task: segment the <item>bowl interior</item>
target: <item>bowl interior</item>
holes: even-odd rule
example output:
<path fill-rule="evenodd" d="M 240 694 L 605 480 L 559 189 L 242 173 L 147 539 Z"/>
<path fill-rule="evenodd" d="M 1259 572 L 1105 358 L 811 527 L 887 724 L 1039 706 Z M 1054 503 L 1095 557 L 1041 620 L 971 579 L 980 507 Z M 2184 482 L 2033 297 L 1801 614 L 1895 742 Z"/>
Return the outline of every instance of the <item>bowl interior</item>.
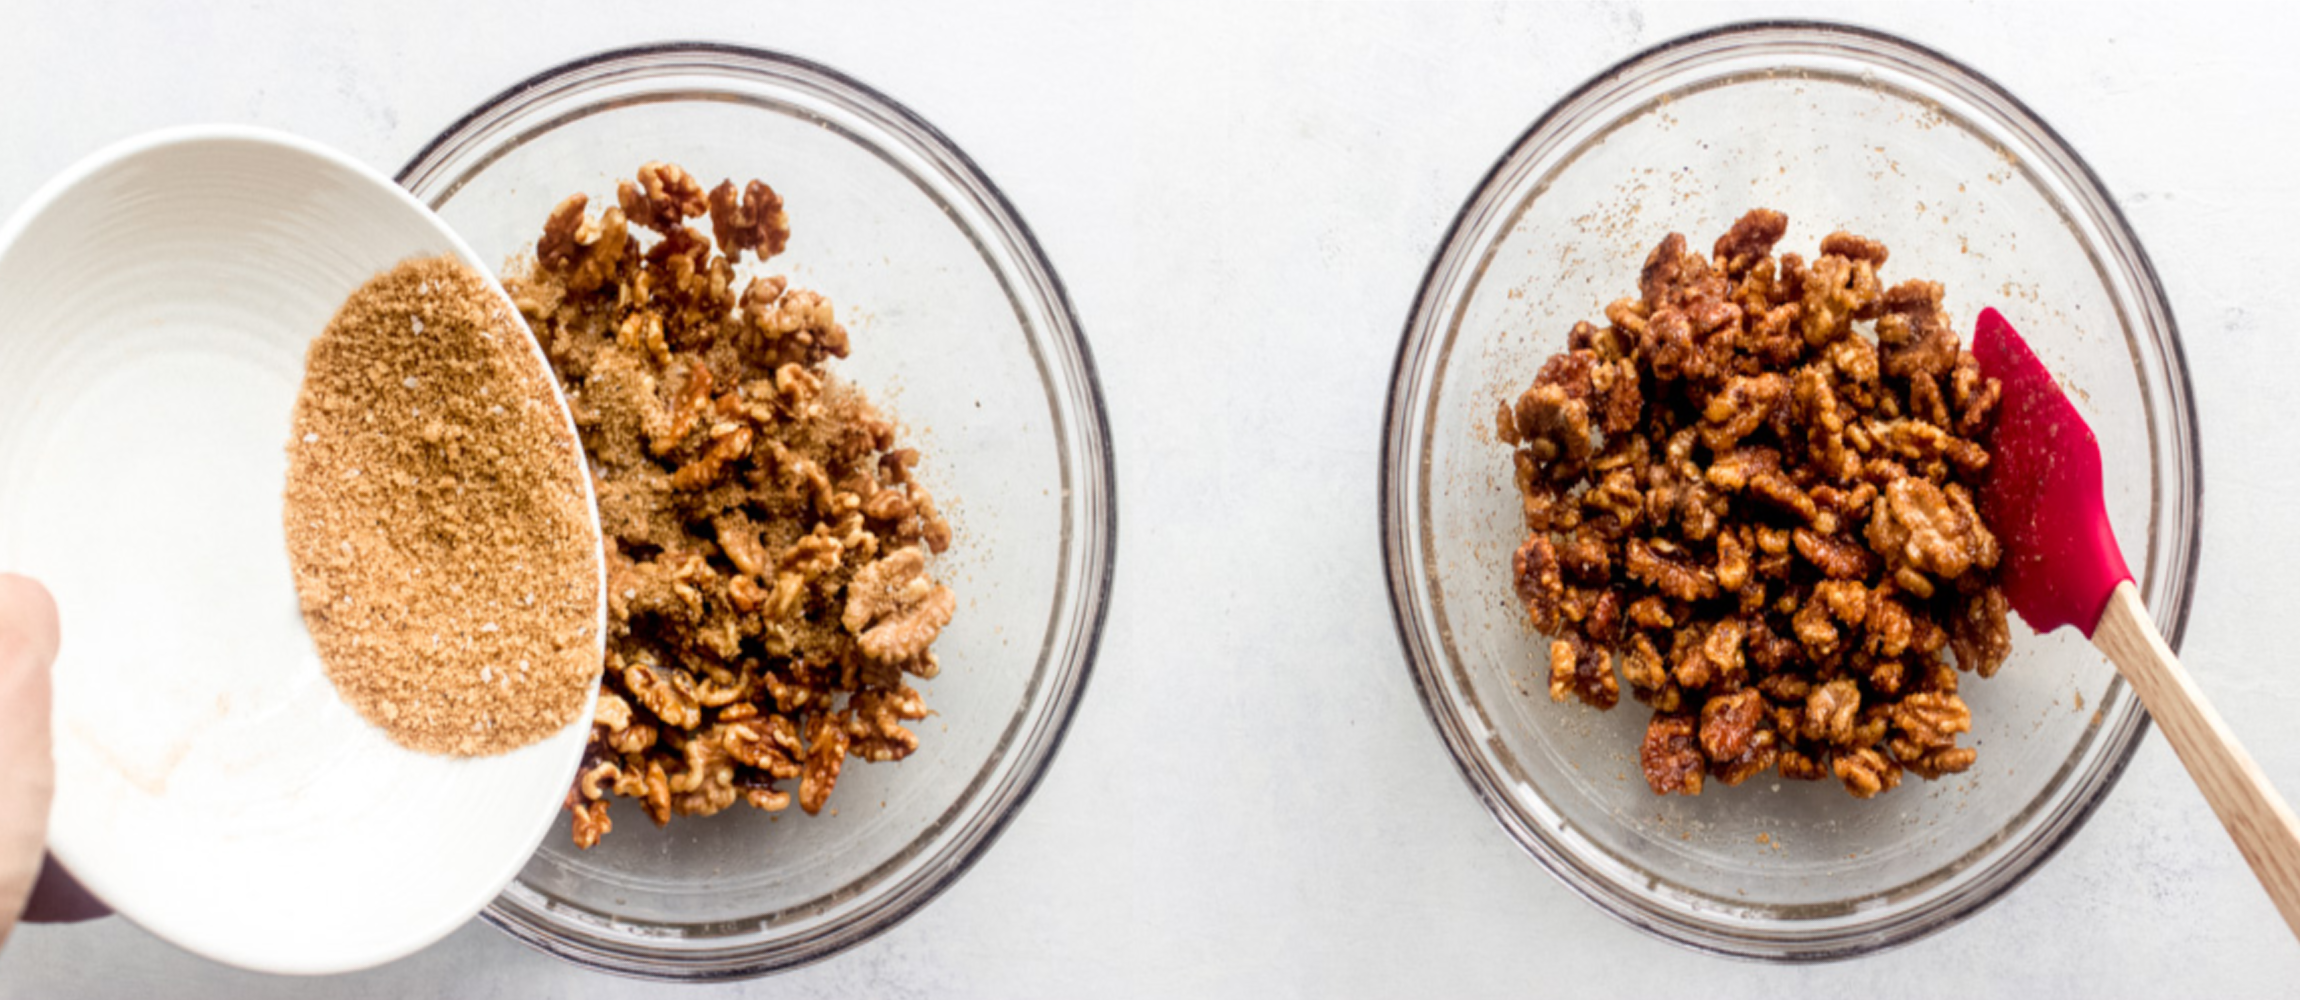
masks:
<path fill-rule="evenodd" d="M 542 835 L 588 731 L 588 714 L 548 740 L 502 756 L 458 760 L 401 749 L 344 703 L 326 677 L 299 613 L 282 532 L 285 446 L 307 346 L 359 284 L 408 256 L 470 253 L 422 207 L 372 170 L 296 139 L 248 130 L 212 129 L 149 136 L 98 155 L 29 205 L 0 257 L 0 491 L 0 566 L 42 577 L 58 596 L 65 637 L 54 680 L 56 786 L 49 845 L 108 904 L 168 940 L 222 961 L 271 971 L 334 972 L 388 961 L 445 936 L 499 892 Z"/>
<path fill-rule="evenodd" d="M 921 749 L 899 764 L 849 762 L 823 814 L 765 814 L 745 807 L 656 829 L 630 801 L 614 805 L 615 829 L 590 851 L 573 848 L 563 820 L 492 913 L 515 934 L 556 952 L 646 976 L 747 975 L 817 956 L 888 924 L 962 864 L 1034 776 L 1083 671 L 1079 633 L 1100 593 L 1080 594 L 1080 569 L 1108 540 L 1081 513 L 1104 502 L 1097 473 L 1079 465 L 1080 448 L 1099 449 L 1086 380 L 1058 356 L 1058 304 L 1023 279 L 1011 236 L 936 147 L 809 73 L 742 55 L 703 54 L 696 65 L 673 53 L 563 73 L 553 97 L 526 100 L 497 123 L 459 134 L 413 184 L 485 258 L 500 263 L 529 251 L 550 208 L 575 191 L 611 205 L 616 182 L 651 160 L 679 163 L 703 181 L 765 179 L 785 200 L 793 231 L 788 250 L 762 268 L 827 295 L 853 336 L 852 356 L 833 365 L 903 424 L 905 443 L 922 451 L 919 473 L 957 529 L 955 544 L 933 570 L 959 594 L 959 612 L 935 646 L 943 670 L 918 686 L 935 715 L 915 725 Z"/>
<path fill-rule="evenodd" d="M 1798 783 L 1770 774 L 1694 797 L 1654 797 L 1640 775 L 1636 751 L 1651 710 L 1628 699 L 1610 713 L 1547 699 L 1545 639 L 1532 631 L 1509 583 L 1509 562 L 1524 533 L 1508 452 L 1491 430 L 1496 405 L 1517 395 L 1578 319 L 1600 323 L 1606 302 L 1633 294 L 1644 257 L 1672 230 L 1704 249 L 1747 209 L 1772 206 L 1791 219 L 1781 250 L 1812 256 L 1820 237 L 1839 228 L 1881 239 L 1892 251 L 1882 280 L 1939 280 L 1962 332 L 1984 305 L 2002 309 L 2067 386 L 2108 456 L 2105 490 L 2110 520 L 2147 592 L 2187 568 L 2163 557 L 2166 539 L 2193 529 L 2160 503 L 2173 434 L 2159 388 L 2164 360 L 2109 271 L 2117 266 L 2054 167 L 1951 92 L 1869 61 L 1816 50 L 1650 69 L 1650 84 L 1615 83 L 1610 102 L 1562 110 L 1497 173 L 1456 234 L 1457 261 L 1439 264 L 1424 300 L 1432 347 L 1401 362 L 1405 496 L 1412 555 L 1424 589 L 1402 605 L 1436 650 L 1424 692 L 1496 815 L 1570 882 L 1632 921 L 1708 947 L 1766 953 L 1732 938 L 1813 935 L 1862 949 L 1905 936 L 1899 916 L 1956 897 L 1959 885 L 2001 862 L 2120 766 L 2134 702 L 2111 668 L 2072 630 L 2039 638 L 2015 619 L 2015 654 L 1993 680 L 1967 679 L 1979 762 L 1967 773 L 1928 783 L 1911 776 L 1898 791 L 1860 803 L 1832 782 Z"/>

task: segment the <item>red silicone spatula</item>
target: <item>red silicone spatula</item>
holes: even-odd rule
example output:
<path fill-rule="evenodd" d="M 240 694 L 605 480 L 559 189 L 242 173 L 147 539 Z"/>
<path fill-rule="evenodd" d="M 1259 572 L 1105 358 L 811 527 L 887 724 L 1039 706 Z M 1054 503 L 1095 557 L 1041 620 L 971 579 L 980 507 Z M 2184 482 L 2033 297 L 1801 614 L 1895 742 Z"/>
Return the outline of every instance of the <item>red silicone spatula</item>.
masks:
<path fill-rule="evenodd" d="M 2164 642 L 2139 598 L 2104 511 L 2100 451 L 2093 433 L 2034 354 L 2001 315 L 1989 308 L 1980 317 L 1972 348 L 1982 372 L 2003 385 L 1999 411 L 1989 442 L 1993 458 L 1980 491 L 1980 512 L 2002 543 L 2001 585 L 2013 609 L 2039 634 L 2072 624 L 2084 632 L 2134 688 L 2295 934 L 2300 936 L 2300 822 L 2236 740 Z"/>

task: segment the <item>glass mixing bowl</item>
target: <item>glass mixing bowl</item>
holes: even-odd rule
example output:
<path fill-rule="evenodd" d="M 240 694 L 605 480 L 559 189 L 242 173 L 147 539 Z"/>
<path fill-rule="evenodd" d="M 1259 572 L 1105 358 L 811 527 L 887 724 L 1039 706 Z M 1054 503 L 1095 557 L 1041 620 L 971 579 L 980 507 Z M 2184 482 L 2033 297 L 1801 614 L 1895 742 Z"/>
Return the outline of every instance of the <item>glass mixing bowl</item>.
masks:
<path fill-rule="evenodd" d="M 1640 929 L 1701 950 L 1779 961 L 1835 959 L 1895 946 L 1946 927 L 2002 895 L 2065 843 L 2113 785 L 2147 728 L 2137 698 L 2078 633 L 2036 636 L 2014 621 L 2015 655 L 1993 679 L 1965 684 L 1979 760 L 1969 772 L 1857 802 L 1836 785 L 1763 778 L 1689 798 L 1653 796 L 1635 759 L 1649 711 L 1632 701 L 1609 713 L 1547 699 L 1545 649 L 1511 590 L 1509 564 L 1524 530 L 1508 452 L 1491 430 L 1496 404 L 1521 392 L 1574 323 L 1633 290 L 1644 257 L 1671 230 L 1704 248 L 1748 208 L 1777 207 L 1792 220 L 1781 249 L 1811 254 L 1820 237 L 1838 227 L 1881 239 L 1892 251 L 1883 278 L 1941 280 L 1964 331 L 1983 305 L 1999 307 L 2061 378 L 2102 442 L 2110 518 L 2158 626 L 2176 648 L 2189 611 L 2202 495 L 2194 411 L 2172 315 L 2143 250 L 2097 178 L 2052 130 L 2003 89 L 1942 55 L 1869 31 L 1828 25 L 1767 23 L 1723 28 L 1660 45 L 1607 71 L 1562 100 L 1502 156 L 1441 243 L 1404 332 L 1386 418 L 1381 495 L 1386 566 L 1399 630 L 1425 707 L 1475 793 L 1533 858 L 1598 907 Z"/>
<path fill-rule="evenodd" d="M 852 333 L 854 354 L 836 367 L 890 410 L 925 457 L 918 471 L 954 523 L 958 540 L 936 571 L 959 595 L 958 615 L 937 644 L 942 673 L 919 686 L 935 716 L 914 725 L 923 746 L 901 764 L 849 763 L 824 814 L 767 814 L 745 807 L 656 829 L 630 801 L 615 804 L 616 829 L 588 852 L 571 846 L 565 819 L 484 918 L 520 940 L 579 965 L 664 980 L 754 977 L 827 956 L 883 931 L 948 887 L 992 842 L 1029 794 L 1054 754 L 1086 682 L 1105 614 L 1115 539 L 1113 476 L 1104 408 L 1087 345 L 1054 271 L 1007 200 L 949 140 L 892 100 L 834 71 L 789 56 L 717 45 L 664 45 L 607 53 L 547 71 L 488 101 L 436 138 L 398 176 L 490 261 L 530 250 L 551 207 L 575 191 L 611 205 L 616 182 L 652 159 L 682 164 L 703 181 L 765 179 L 786 199 L 794 237 L 768 270 L 828 295 Z"/>

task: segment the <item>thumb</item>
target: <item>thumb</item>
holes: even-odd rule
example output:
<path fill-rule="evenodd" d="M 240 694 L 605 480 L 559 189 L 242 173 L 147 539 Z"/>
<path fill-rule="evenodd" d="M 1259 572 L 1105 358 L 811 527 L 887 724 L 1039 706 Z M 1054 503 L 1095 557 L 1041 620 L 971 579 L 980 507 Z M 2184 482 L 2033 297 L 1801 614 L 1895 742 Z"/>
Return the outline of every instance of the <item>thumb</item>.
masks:
<path fill-rule="evenodd" d="M 0 575 L 0 939 L 4 939 L 22 910 L 40 870 L 54 780 L 50 725 L 51 693 L 50 668 L 60 643 L 57 610 L 49 594 L 40 584 L 19 576 Z"/>

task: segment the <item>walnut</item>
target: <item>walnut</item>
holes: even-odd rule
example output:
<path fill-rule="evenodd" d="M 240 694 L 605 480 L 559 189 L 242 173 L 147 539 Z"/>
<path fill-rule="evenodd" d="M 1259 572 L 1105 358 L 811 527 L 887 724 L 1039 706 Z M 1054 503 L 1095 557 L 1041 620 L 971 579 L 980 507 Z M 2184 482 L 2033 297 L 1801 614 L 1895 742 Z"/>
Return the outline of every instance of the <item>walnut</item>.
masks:
<path fill-rule="evenodd" d="M 913 503 L 905 490 L 890 487 L 880 489 L 865 500 L 862 509 L 863 514 L 872 520 L 890 522 L 901 521 L 911 516 L 914 511 Z"/>
<path fill-rule="evenodd" d="M 735 185 L 730 180 L 722 182 L 707 196 L 715 241 L 728 258 L 736 257 L 745 250 L 755 250 L 762 261 L 783 251 L 791 234 L 782 199 L 765 183 L 755 180 L 748 182 L 738 205 Z"/>
<path fill-rule="evenodd" d="M 1873 265 L 1866 261 L 1825 254 L 1812 264 L 1804 282 L 1802 304 L 1802 333 L 1808 346 L 1821 346 L 1851 334 L 1851 320 L 1877 303 L 1881 292 Z"/>
<path fill-rule="evenodd" d="M 1696 722 L 1688 716 L 1657 714 L 1650 722 L 1640 750 L 1641 769 L 1649 785 L 1657 795 L 1673 794 L 1698 795 L 1702 789 L 1705 764 L 1696 736 Z"/>
<path fill-rule="evenodd" d="M 1891 716 L 1894 733 L 1894 748 L 1897 756 L 1912 756 L 1901 750 L 1929 750 L 1953 746 L 1956 734 L 1969 732 L 1971 728 L 1970 711 L 1956 693 L 1920 692 L 1906 696 L 1893 706 Z"/>
<path fill-rule="evenodd" d="M 1793 529 L 1791 537 L 1796 551 L 1828 577 L 1835 579 L 1862 579 L 1875 573 L 1880 561 L 1858 542 L 1804 528 Z"/>
<path fill-rule="evenodd" d="M 669 776 L 668 787 L 672 795 L 671 806 L 678 815 L 712 815 L 732 805 L 738 798 L 734 785 L 734 761 L 724 748 L 721 734 L 714 728 L 687 739 L 682 750 L 682 768 Z"/>
<path fill-rule="evenodd" d="M 1767 704 L 1762 693 L 1754 689 L 1745 689 L 1734 693 L 1711 698 L 1704 705 L 1700 713 L 1699 740 L 1704 755 L 1713 763 L 1724 763 L 1740 758 L 1749 753 L 1760 722 L 1768 716 Z"/>
<path fill-rule="evenodd" d="M 1775 509 L 1796 515 L 1800 519 L 1814 526 L 1814 533 L 1825 536 L 1834 531 L 1834 525 L 1829 523 L 1832 516 L 1821 511 L 1810 496 L 1781 473 L 1773 471 L 1760 471 L 1751 477 L 1747 485 L 1750 496 L 1762 500 Z"/>
<path fill-rule="evenodd" d="M 1647 596 L 1633 601 L 1628 608 L 1628 614 L 1632 622 L 1644 629 L 1668 629 L 1674 627 L 1676 622 L 1669 610 L 1667 602 L 1656 596 Z"/>
<path fill-rule="evenodd" d="M 643 809 L 658 826 L 667 825 L 672 815 L 671 794 L 668 777 L 660 759 L 650 759 L 642 773 L 644 790 L 640 797 Z"/>
<path fill-rule="evenodd" d="M 750 454 L 755 436 L 752 427 L 725 421 L 712 427 L 703 454 L 675 471 L 671 479 L 672 489 L 680 491 L 696 491 L 717 483 L 727 475 L 731 463 Z"/>
<path fill-rule="evenodd" d="M 1774 246 L 1787 231 L 1787 217 L 1776 210 L 1759 208 L 1746 213 L 1714 245 L 1713 252 L 1728 276 L 1737 277 L 1746 274 L 1762 262 L 1767 262 Z M 1824 244 L 1824 253 L 1829 252 Z"/>
<path fill-rule="evenodd" d="M 829 300 L 812 291 L 792 290 L 765 301 L 753 300 L 747 293 L 742 308 L 746 328 L 762 341 L 762 355 L 776 367 L 785 364 L 818 365 L 827 357 L 846 357 L 850 347 L 848 332 L 835 320 L 833 308 Z M 755 281 L 752 290 L 761 287 Z"/>
<path fill-rule="evenodd" d="M 612 830 L 612 823 L 608 813 L 608 802 L 596 799 L 587 800 L 571 789 L 565 803 L 572 819 L 572 838 L 578 848 L 587 849 L 597 843 L 600 837 Z"/>
<path fill-rule="evenodd" d="M 621 266 L 629 245 L 629 235 L 624 211 L 612 207 L 596 219 L 586 215 L 587 197 L 576 193 L 554 209 L 536 246 L 538 264 L 545 269 L 564 273 L 567 292 L 580 294 L 594 291 L 615 277 Z"/>
<path fill-rule="evenodd" d="M 1835 256 L 1867 262 L 1874 269 L 1881 269 L 1888 259 L 1889 251 L 1881 242 L 1839 230 L 1824 237 L 1820 244 L 1819 253 L 1824 256 Z"/>
<path fill-rule="evenodd" d="M 1714 571 L 1714 575 L 1721 588 L 1730 592 L 1739 592 L 1748 585 L 1752 569 L 1749 548 L 1741 533 L 1724 533 L 1717 540 L 1717 561 Z"/>
<path fill-rule="evenodd" d="M 615 760 L 604 757 L 593 759 L 587 753 L 584 767 L 579 770 L 575 785 L 571 790 L 572 801 L 596 801 L 606 796 L 621 773 L 621 769 Z"/>
<path fill-rule="evenodd" d="M 1856 682 L 1841 677 L 1812 690 L 1805 703 L 1800 733 L 1807 742 L 1843 745 L 1852 741 L 1855 723 L 1861 709 L 1861 698 Z"/>
<path fill-rule="evenodd" d="M 2000 589 L 1990 585 L 1968 599 L 1951 623 L 1949 643 L 1959 667 L 1985 677 L 1993 676 L 2010 652 L 2009 604 Z"/>
<path fill-rule="evenodd" d="M 1654 587 L 1664 594 L 1679 600 L 1692 601 L 1716 596 L 1719 591 L 1717 582 L 1708 571 L 1657 553 L 1645 541 L 1633 539 L 1627 546 L 1627 572 L 1631 578 Z"/>
<path fill-rule="evenodd" d="M 1977 562 L 1988 568 L 1997 561 L 1997 544 L 1960 487 L 1951 487 L 1958 497 L 1920 478 L 1908 477 L 1893 481 L 1874 506 L 1867 532 L 1869 546 L 1883 556 L 1921 571 L 1953 580 Z"/>
<path fill-rule="evenodd" d="M 1825 580 L 1815 584 L 1813 597 L 1841 622 L 1853 627 L 1860 627 L 1866 619 L 1870 604 L 1870 595 L 1866 587 L 1856 580 Z"/>
<path fill-rule="evenodd" d="M 947 587 L 936 584 L 925 573 L 925 555 L 917 548 L 901 548 L 855 573 L 841 622 L 849 632 L 858 634 L 860 650 L 869 658 L 883 662 L 903 661 L 923 651 L 949 622 L 955 610 L 955 596 Z"/>
<path fill-rule="evenodd" d="M 1639 633 L 1630 639 L 1629 648 L 1621 658 L 1622 675 L 1630 682 L 1633 692 L 1642 700 L 1648 699 L 1670 681 L 1667 664 L 1648 636 Z"/>
<path fill-rule="evenodd" d="M 604 738 L 604 743 L 615 751 L 625 754 L 639 754 L 654 746 L 659 737 L 659 731 L 653 723 L 633 722 L 622 728 L 612 731 Z"/>
<path fill-rule="evenodd" d="M 1808 781 L 1819 780 L 1829 775 L 1829 769 L 1820 759 L 1795 749 L 1784 747 L 1778 751 L 1777 760 L 1778 771 L 1785 779 Z"/>
<path fill-rule="evenodd" d="M 1554 640 L 1550 647 L 1550 670 L 1548 688 L 1552 701 L 1564 701 L 1570 696 L 1577 696 L 1585 703 L 1601 708 L 1611 708 L 1618 700 L 1618 686 L 1608 653 L 1576 638 Z"/>
<path fill-rule="evenodd" d="M 1789 396 L 1790 380 L 1777 373 L 1766 373 L 1755 376 L 1734 376 L 1723 390 L 1710 398 L 1703 410 L 1704 423 L 1701 432 L 1704 444 L 1713 452 L 1723 453 L 1770 420 L 1774 411 Z"/>
<path fill-rule="evenodd" d="M 1745 623 L 1737 619 L 1724 619 L 1717 622 L 1702 641 L 1701 650 L 1703 657 L 1728 688 L 1737 686 L 1746 675 L 1744 649 L 1747 630 Z"/>
<path fill-rule="evenodd" d="M 594 714 L 594 724 L 604 727 L 610 732 L 621 732 L 631 724 L 631 709 L 627 701 L 613 691 L 603 691 L 599 694 Z"/>
<path fill-rule="evenodd" d="M 898 761 L 910 755 L 919 746 L 916 736 L 900 723 L 924 719 L 928 713 L 918 693 L 907 687 L 899 686 L 892 691 L 875 689 L 857 693 L 850 701 L 846 728 L 852 755 L 875 762 Z"/>
<path fill-rule="evenodd" d="M 1898 761 L 1908 770 L 1928 780 L 1935 780 L 1946 774 L 1963 773 L 1977 758 L 1977 752 L 1972 748 L 1945 747 L 1926 751 L 1916 756 L 1897 756 Z"/>
<path fill-rule="evenodd" d="M 1520 397 L 1514 411 L 1518 436 L 1537 461 L 1585 461 L 1595 453 L 1595 433 L 1587 400 L 1570 396 L 1564 387 L 1536 384 Z"/>
<path fill-rule="evenodd" d="M 810 718 L 807 728 L 807 746 L 801 779 L 799 802 L 802 809 L 811 816 L 820 812 L 838 780 L 849 745 L 849 737 L 831 714 L 817 714 Z"/>
<path fill-rule="evenodd" d="M 684 670 L 676 667 L 663 671 L 650 662 L 631 662 L 622 669 L 621 678 L 626 686 L 653 715 L 667 724 L 680 729 L 693 729 L 701 723 L 700 707 L 696 699 L 694 678 Z"/>
<path fill-rule="evenodd" d="M 1917 631 L 1916 623 L 1905 604 L 1890 596 L 1889 591 L 1880 590 L 1872 593 L 1868 616 L 1868 640 L 1866 648 L 1869 653 L 1890 657 L 1902 655 L 1913 645 Z"/>
<path fill-rule="evenodd" d="M 1839 651 L 1841 636 L 1833 621 L 1827 605 L 1818 601 L 1809 601 L 1797 608 L 1791 619 L 1792 629 L 1798 640 L 1814 657 L 1825 658 Z"/>
<path fill-rule="evenodd" d="M 1832 770 L 1852 795 L 1857 798 L 1866 799 L 1898 786 L 1901 775 L 1901 765 L 1872 748 L 1864 747 L 1859 749 L 1837 755 L 1832 762 Z"/>
<path fill-rule="evenodd" d="M 637 182 L 619 181 L 618 197 L 622 211 L 631 222 L 666 235 L 683 228 L 684 219 L 704 215 L 709 206 L 700 183 L 679 166 L 652 161 L 639 169 Z"/>

